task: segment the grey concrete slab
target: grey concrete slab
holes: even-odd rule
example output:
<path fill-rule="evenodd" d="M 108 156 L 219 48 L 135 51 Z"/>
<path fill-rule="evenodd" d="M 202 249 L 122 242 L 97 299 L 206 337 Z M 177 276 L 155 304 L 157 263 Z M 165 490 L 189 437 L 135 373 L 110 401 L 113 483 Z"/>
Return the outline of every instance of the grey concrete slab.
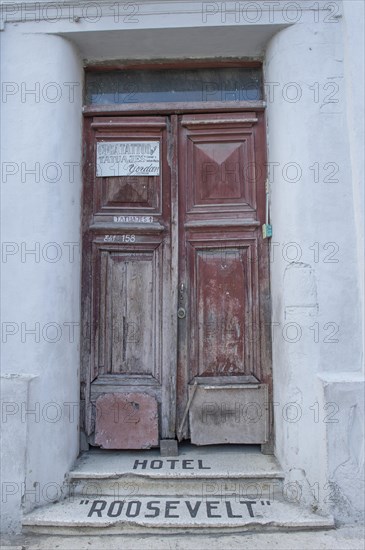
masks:
<path fill-rule="evenodd" d="M 180 476 L 174 478 L 152 477 L 140 475 L 136 476 L 130 475 L 124 476 L 111 476 L 107 478 L 96 478 L 76 480 L 71 481 L 65 488 L 64 495 L 65 497 L 78 495 L 85 498 L 91 495 L 100 495 L 113 496 L 117 498 L 127 498 L 138 495 L 149 496 L 159 495 L 176 497 L 191 496 L 222 498 L 229 496 L 236 496 L 242 498 L 258 499 L 263 498 L 284 498 L 289 491 L 280 478 L 246 478 L 230 476 L 213 478 L 212 477 L 204 478 L 192 477 L 188 478 Z"/>
<path fill-rule="evenodd" d="M 275 457 L 271 455 L 263 455 L 258 446 L 246 446 L 242 445 L 198 447 L 186 444 L 179 446 L 179 457 L 161 457 L 159 450 L 137 451 L 94 451 L 83 453 L 69 476 L 71 480 L 82 479 L 97 479 L 131 475 L 138 476 L 148 476 L 154 478 L 195 478 L 221 478 L 225 479 L 229 476 L 246 479 L 255 478 L 283 478 L 283 472 Z"/>
<path fill-rule="evenodd" d="M 73 498 L 59 503 L 37 509 L 25 516 L 23 523 L 24 529 L 31 532 L 51 534 L 89 534 L 102 531 L 106 534 L 121 532 L 126 533 L 162 533 L 169 530 L 188 532 L 198 530 L 200 532 L 242 530 L 279 529 L 290 530 L 330 528 L 334 526 L 332 518 L 319 516 L 295 505 L 277 500 L 253 500 L 234 498 L 219 499 L 215 498 L 206 499 L 193 497 L 134 497 L 123 500 L 105 496 L 87 499 Z"/>
<path fill-rule="evenodd" d="M 69 484 L 65 496 L 81 495 L 85 497 L 92 495 L 104 495 L 125 498 L 138 495 L 187 496 L 212 496 L 222 498 L 235 495 L 244 498 L 259 498 L 263 497 L 274 498 L 285 496 L 283 482 L 284 475 L 274 456 L 261 454 L 259 446 L 224 446 L 198 447 L 187 444 L 181 444 L 178 457 L 161 457 L 158 450 L 140 451 L 93 451 L 83 454 L 69 475 Z"/>
<path fill-rule="evenodd" d="M 181 533 L 177 536 L 166 533 L 166 535 L 148 535 L 74 536 L 46 536 L 32 535 L 16 537 L 12 547 L 12 539 L 4 539 L 4 545 L 0 547 L 1 550 L 119 550 L 141 550 L 147 548 L 151 550 L 273 550 L 364 550 L 364 530 L 359 525 L 330 530 L 290 532 L 249 533 L 236 533 L 228 535 L 217 533 L 210 535 L 188 535 Z"/>

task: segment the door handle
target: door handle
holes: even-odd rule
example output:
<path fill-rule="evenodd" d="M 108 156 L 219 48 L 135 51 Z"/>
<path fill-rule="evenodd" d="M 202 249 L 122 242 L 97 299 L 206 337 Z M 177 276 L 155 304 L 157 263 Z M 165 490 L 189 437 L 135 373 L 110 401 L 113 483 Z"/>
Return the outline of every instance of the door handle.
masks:
<path fill-rule="evenodd" d="M 185 308 L 181 307 L 179 307 L 177 313 L 178 318 L 180 319 L 184 319 L 186 316 L 186 312 Z"/>
<path fill-rule="evenodd" d="M 186 312 L 185 307 L 183 307 L 185 304 L 185 288 L 186 288 L 184 283 L 179 284 L 179 306 L 177 311 L 177 315 L 179 319 L 184 319 L 186 316 Z"/>

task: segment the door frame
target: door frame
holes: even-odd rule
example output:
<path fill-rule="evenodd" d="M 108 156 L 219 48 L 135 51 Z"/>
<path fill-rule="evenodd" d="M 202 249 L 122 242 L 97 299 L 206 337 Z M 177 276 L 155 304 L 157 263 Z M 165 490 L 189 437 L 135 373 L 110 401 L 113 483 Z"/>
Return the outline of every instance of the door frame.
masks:
<path fill-rule="evenodd" d="M 111 105 L 83 106 L 83 137 L 84 147 L 83 170 L 83 181 L 88 171 L 86 149 L 90 146 L 88 118 L 93 117 L 110 115 L 115 116 L 128 116 L 169 115 L 171 122 L 171 133 L 177 144 L 179 130 L 179 115 L 201 113 L 211 114 L 219 112 L 260 112 L 265 122 L 265 101 L 236 101 L 173 103 L 115 104 Z M 178 188 L 178 149 L 177 145 L 173 149 L 170 160 L 171 174 L 171 263 L 172 267 L 171 296 L 172 305 L 177 312 L 179 275 L 178 257 L 179 251 Z M 272 454 L 274 438 L 272 358 L 271 323 L 260 323 L 260 332 L 263 344 L 261 363 L 262 381 L 268 385 L 269 430 L 269 438 L 267 443 L 260 445 L 263 453 Z M 85 326 L 85 315 L 82 313 L 81 334 L 80 413 L 80 428 L 81 450 L 88 450 L 89 446 L 84 429 L 84 424 L 86 415 L 85 402 L 88 407 L 88 396 L 90 389 L 89 363 L 87 359 L 87 326 Z M 262 67 L 261 63 L 236 60 L 232 62 L 181 62 L 161 64 L 151 63 L 138 64 L 137 68 L 146 69 L 177 68 L 177 69 L 230 66 L 243 67 L 251 66 Z M 271 320 L 271 307 L 269 267 L 269 244 L 266 240 L 268 250 L 265 256 L 267 263 L 264 267 L 267 273 L 265 280 L 267 286 L 262 290 L 266 299 L 260 300 L 260 319 Z M 84 70 L 106 70 L 136 68 L 136 64 L 114 66 L 106 65 L 96 67 L 90 66 Z M 86 281 L 84 275 L 86 270 L 82 259 L 81 306 L 83 311 L 85 306 L 84 298 Z M 262 153 L 266 160 L 267 152 L 266 132 L 264 131 L 265 146 Z M 176 345 L 178 345 L 177 316 L 173 328 L 176 332 Z M 83 184 L 82 199 L 82 206 L 85 200 Z M 84 223 L 81 230 L 84 232 Z"/>

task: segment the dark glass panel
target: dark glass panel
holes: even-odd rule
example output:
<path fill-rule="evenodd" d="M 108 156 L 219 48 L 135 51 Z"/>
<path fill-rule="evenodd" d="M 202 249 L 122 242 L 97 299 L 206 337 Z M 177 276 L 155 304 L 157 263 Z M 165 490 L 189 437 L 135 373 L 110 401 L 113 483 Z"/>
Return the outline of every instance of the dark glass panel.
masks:
<path fill-rule="evenodd" d="M 86 105 L 126 104 L 143 103 L 229 101 L 256 101 L 262 99 L 262 72 L 260 68 L 205 68 L 201 69 L 185 69 L 131 70 L 90 72 L 86 72 Z"/>

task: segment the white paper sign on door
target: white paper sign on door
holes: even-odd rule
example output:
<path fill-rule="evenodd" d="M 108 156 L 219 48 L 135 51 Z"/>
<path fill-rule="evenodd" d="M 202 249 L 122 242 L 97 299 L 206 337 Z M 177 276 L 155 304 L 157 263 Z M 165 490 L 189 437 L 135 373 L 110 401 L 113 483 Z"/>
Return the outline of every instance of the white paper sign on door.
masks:
<path fill-rule="evenodd" d="M 97 145 L 96 173 L 97 177 L 124 176 L 156 176 L 160 175 L 160 141 L 134 141 L 132 142 L 98 142 Z"/>

